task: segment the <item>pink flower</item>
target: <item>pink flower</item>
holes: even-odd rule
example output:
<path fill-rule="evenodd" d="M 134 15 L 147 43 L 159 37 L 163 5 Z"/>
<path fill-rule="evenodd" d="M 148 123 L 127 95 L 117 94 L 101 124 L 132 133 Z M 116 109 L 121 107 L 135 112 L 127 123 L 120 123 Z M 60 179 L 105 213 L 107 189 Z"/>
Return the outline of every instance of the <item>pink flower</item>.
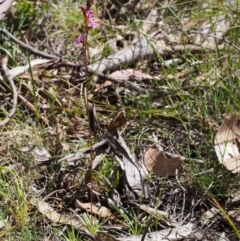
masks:
<path fill-rule="evenodd" d="M 87 10 L 86 12 L 86 16 L 88 19 L 88 20 L 92 18 L 94 18 L 93 13 L 91 10 Z"/>
<path fill-rule="evenodd" d="M 85 27 L 94 28 L 99 24 L 100 20 L 95 18 L 92 10 L 89 10 L 89 8 L 90 8 L 92 4 L 90 0 L 87 0 L 87 8 L 83 7 L 85 6 L 80 6 L 80 8 L 84 16 L 85 22 L 87 22 L 88 25 Z M 79 45 L 84 43 L 85 37 L 84 33 L 83 35 L 82 33 L 75 41 L 75 45 Z"/>
<path fill-rule="evenodd" d="M 92 11 L 91 10 L 87 10 L 86 12 L 86 16 L 88 20 L 89 24 L 88 22 L 88 27 L 92 27 L 92 28 L 96 27 L 99 22 L 99 20 L 95 18 Z"/>
<path fill-rule="evenodd" d="M 91 18 L 90 17 L 89 22 L 88 26 L 94 28 L 99 24 L 99 20 L 93 17 L 94 18 Z"/>
<path fill-rule="evenodd" d="M 75 45 L 79 45 L 84 42 L 85 37 L 84 34 L 82 34 L 76 39 L 75 44 Z"/>

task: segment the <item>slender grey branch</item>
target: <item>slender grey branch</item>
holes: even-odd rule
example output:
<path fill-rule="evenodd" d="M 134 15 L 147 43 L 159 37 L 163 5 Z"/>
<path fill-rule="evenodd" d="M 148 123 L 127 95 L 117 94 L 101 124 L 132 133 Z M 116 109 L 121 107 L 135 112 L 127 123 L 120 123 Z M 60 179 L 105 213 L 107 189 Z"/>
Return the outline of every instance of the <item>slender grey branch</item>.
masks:
<path fill-rule="evenodd" d="M 7 36 L 16 43 L 20 45 L 22 47 L 26 49 L 27 49 L 32 52 L 32 53 L 45 58 L 50 59 L 59 59 L 59 57 L 57 57 L 57 56 L 45 53 L 34 48 L 27 44 L 26 44 L 19 40 L 14 36 L 6 30 L 2 28 L 0 28 L 0 32 L 1 32 Z"/>

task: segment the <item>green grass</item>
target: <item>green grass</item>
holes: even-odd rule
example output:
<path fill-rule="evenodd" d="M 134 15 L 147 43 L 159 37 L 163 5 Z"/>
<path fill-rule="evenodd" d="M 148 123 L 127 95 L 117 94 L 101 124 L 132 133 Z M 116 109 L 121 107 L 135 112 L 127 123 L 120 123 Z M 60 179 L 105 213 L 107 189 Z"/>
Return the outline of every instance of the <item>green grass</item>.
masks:
<path fill-rule="evenodd" d="M 27 187 L 29 180 L 23 179 L 14 171 L 8 171 L 8 169 L 2 167 L 1 172 L 0 187 L 1 191 L 0 193 L 1 203 L 0 207 L 1 219 L 4 222 L 6 229 L 5 228 L 6 236 L 10 235 L 11 237 L 15 233 L 16 235 L 20 235 L 22 238 L 22 240 L 27 240 L 30 231 L 28 227 L 30 223 L 29 222 L 29 208 L 28 191 Z"/>
<path fill-rule="evenodd" d="M 119 222 L 123 224 L 122 225 L 127 227 L 129 229 L 129 233 L 132 235 L 136 236 L 141 234 L 142 233 L 144 229 L 144 225 L 140 222 L 139 221 L 138 215 L 140 214 L 140 209 L 138 209 L 139 213 L 136 212 L 136 210 L 131 209 L 129 213 L 127 213 L 120 209 L 115 205 L 113 205 L 113 207 L 117 212 L 119 215 L 122 220 L 123 218 L 123 220 Z"/>

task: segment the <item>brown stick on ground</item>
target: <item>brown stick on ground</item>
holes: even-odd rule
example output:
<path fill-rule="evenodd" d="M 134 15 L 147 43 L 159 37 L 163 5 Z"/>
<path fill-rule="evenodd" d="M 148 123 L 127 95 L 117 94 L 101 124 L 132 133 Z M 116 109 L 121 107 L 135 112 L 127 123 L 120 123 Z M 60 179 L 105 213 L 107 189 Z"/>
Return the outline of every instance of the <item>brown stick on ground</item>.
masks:
<path fill-rule="evenodd" d="M 30 110 L 35 114 L 36 112 L 36 110 L 33 104 L 30 102 L 24 97 L 20 94 L 18 96 L 28 108 Z M 40 119 L 46 124 L 50 123 L 49 122 L 49 120 L 42 115 L 40 115 Z"/>

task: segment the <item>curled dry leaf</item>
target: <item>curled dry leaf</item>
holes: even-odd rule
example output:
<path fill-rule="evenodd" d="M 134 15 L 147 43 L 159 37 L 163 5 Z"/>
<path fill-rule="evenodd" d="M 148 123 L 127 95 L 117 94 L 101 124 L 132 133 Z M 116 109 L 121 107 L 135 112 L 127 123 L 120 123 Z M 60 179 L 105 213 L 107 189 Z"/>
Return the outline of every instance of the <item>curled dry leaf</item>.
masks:
<path fill-rule="evenodd" d="M 35 163 L 37 163 L 47 161 L 51 158 L 51 155 L 48 150 L 44 147 L 40 147 L 32 145 L 27 145 L 29 146 L 25 146 L 19 149 L 23 152 L 28 152 L 32 154 L 34 158 Z"/>
<path fill-rule="evenodd" d="M 177 168 L 178 169 L 181 165 L 181 162 L 180 157 L 167 158 L 164 154 L 164 153 L 154 148 L 149 148 L 149 149 L 146 153 L 144 159 L 144 164 L 147 169 L 151 172 L 158 176 L 163 176 L 161 177 L 168 176 L 174 176 Z"/>
<path fill-rule="evenodd" d="M 240 126 L 238 122 L 239 120 L 239 116 L 237 115 L 227 115 L 223 116 L 223 123 L 219 130 L 218 131 L 215 137 L 214 146 L 215 144 L 215 151 L 217 155 L 219 162 L 225 166 L 226 168 L 234 173 L 239 173 L 240 171 L 240 148 L 239 150 L 240 144 Z"/>

